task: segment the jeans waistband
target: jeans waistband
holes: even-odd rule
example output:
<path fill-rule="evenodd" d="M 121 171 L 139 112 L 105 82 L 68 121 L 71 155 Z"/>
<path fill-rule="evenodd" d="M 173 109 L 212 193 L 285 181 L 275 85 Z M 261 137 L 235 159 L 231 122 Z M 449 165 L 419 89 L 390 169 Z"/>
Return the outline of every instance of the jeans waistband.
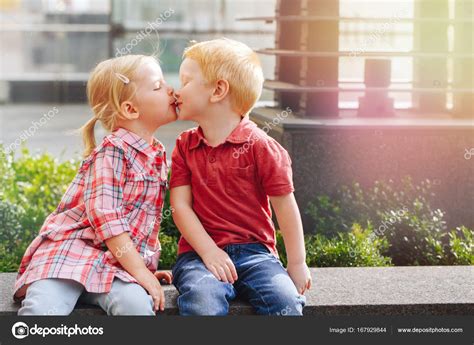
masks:
<path fill-rule="evenodd" d="M 258 243 L 247 243 L 233 244 L 227 245 L 224 249 L 229 255 L 234 254 L 238 254 L 247 249 L 249 249 L 267 251 L 266 247 L 262 244 L 257 242 Z"/>

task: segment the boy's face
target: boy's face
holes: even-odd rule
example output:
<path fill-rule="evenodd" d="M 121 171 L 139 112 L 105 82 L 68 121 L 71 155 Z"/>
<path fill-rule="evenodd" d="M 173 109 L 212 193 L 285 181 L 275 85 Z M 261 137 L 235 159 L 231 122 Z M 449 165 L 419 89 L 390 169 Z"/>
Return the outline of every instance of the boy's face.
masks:
<path fill-rule="evenodd" d="M 213 88 L 208 86 L 198 63 L 192 59 L 187 58 L 181 63 L 179 74 L 181 85 L 180 89 L 175 91 L 178 109 L 178 118 L 181 120 L 189 120 L 198 122 L 199 116 L 205 113 L 207 108 L 210 104 L 209 100 L 213 92 Z"/>

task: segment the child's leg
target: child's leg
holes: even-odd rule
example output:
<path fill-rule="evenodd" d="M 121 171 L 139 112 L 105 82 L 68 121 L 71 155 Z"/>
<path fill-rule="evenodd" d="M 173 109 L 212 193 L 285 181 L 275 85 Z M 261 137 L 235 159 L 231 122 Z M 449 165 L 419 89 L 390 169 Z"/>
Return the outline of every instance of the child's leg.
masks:
<path fill-rule="evenodd" d="M 84 293 L 81 298 L 81 302 L 99 306 L 109 315 L 155 315 L 152 298 L 147 293 L 139 284 L 126 282 L 125 282 L 117 278 L 113 280 L 111 291 L 107 293 Z"/>
<path fill-rule="evenodd" d="M 173 283 L 180 293 L 178 300 L 178 304 L 180 315 L 227 315 L 229 307 L 229 301 L 235 298 L 236 294 L 235 290 L 232 284 L 219 281 L 205 266 L 200 257 L 195 252 L 190 252 L 184 254 L 179 257 L 173 269 Z"/>
<path fill-rule="evenodd" d="M 264 245 L 256 244 L 250 244 L 242 247 L 236 266 L 239 278 L 235 285 L 238 294 L 250 302 L 256 310 L 257 314 L 268 315 L 302 315 L 302 310 L 305 303 L 305 297 L 299 294 L 293 282 L 279 260 L 270 253 Z"/>
<path fill-rule="evenodd" d="M 29 315 L 69 315 L 73 310 L 79 297 L 83 293 L 84 288 L 81 284 L 75 281 L 66 279 L 49 278 L 40 280 L 34 282 L 28 287 L 25 298 L 22 302 L 22 306 L 18 311 L 18 315 L 22 316 Z"/>

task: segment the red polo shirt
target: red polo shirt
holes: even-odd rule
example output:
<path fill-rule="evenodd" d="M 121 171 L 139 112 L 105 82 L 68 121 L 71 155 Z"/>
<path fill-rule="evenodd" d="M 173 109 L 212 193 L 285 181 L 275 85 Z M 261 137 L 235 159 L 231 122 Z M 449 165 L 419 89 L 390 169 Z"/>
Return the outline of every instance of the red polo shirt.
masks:
<path fill-rule="evenodd" d="M 277 254 L 273 220 L 268 196 L 286 195 L 294 191 L 292 180 L 291 160 L 286 150 L 245 116 L 240 123 L 221 145 L 210 147 L 200 127 L 185 131 L 178 137 L 172 157 L 170 188 L 191 184 L 194 211 L 200 220 L 204 228 L 220 248 L 230 244 L 245 243 L 263 243 L 272 253 Z M 178 249 L 178 254 L 193 250 L 186 240 L 181 236 Z"/>

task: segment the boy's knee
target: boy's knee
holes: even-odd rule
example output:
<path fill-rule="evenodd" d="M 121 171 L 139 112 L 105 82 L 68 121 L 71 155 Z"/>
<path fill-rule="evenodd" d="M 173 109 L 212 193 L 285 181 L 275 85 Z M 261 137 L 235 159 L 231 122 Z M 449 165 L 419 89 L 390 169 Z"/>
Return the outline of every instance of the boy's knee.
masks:
<path fill-rule="evenodd" d="M 178 306 L 181 315 L 226 315 L 228 312 L 229 304 L 227 298 L 232 296 L 231 288 L 233 289 L 232 285 L 220 282 L 214 276 L 210 275 L 209 277 L 205 277 L 193 284 L 186 284 L 184 291 L 183 290 L 178 298 Z"/>
<path fill-rule="evenodd" d="M 276 294 L 272 302 L 270 313 L 271 315 L 290 316 L 302 316 L 303 308 L 305 304 L 305 297 L 296 293 L 289 291 L 282 291 Z"/>
<path fill-rule="evenodd" d="M 284 279 L 277 284 L 273 284 L 274 288 L 270 290 L 265 289 L 260 291 L 259 303 L 256 304 L 256 310 L 258 314 L 276 315 L 283 316 L 301 316 L 303 312 L 303 308 L 305 304 L 306 300 L 305 296 L 299 294 L 296 288 L 288 276 L 288 279 Z"/>

